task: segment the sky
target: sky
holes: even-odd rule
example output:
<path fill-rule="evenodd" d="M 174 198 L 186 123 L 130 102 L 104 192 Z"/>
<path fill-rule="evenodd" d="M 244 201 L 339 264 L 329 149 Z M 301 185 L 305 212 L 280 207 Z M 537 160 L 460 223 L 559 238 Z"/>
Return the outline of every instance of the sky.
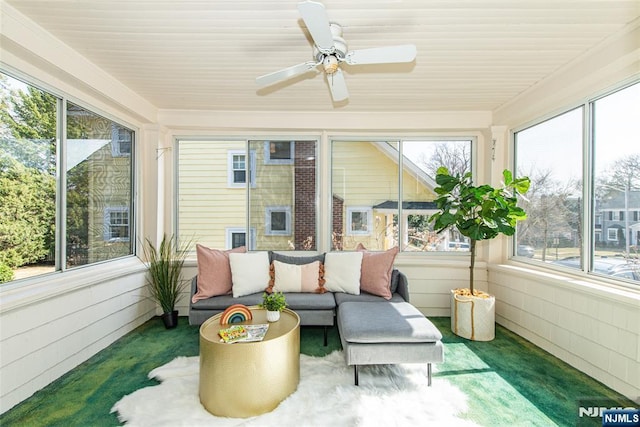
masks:
<path fill-rule="evenodd" d="M 582 176 L 582 108 L 578 108 L 520 132 L 516 135 L 517 145 L 516 154 L 522 173 L 528 173 L 532 167 L 544 170 L 553 170 L 555 178 L 564 181 L 571 177 L 576 178 Z M 595 128 L 594 132 L 595 150 L 595 164 L 596 174 L 600 175 L 610 171 L 615 161 L 640 153 L 640 82 L 630 87 L 595 101 Z"/>

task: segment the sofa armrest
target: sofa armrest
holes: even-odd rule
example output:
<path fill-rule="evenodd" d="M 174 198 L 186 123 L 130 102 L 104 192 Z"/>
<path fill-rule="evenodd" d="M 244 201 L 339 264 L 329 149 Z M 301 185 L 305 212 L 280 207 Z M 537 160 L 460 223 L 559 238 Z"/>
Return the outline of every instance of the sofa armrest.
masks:
<path fill-rule="evenodd" d="M 197 276 L 198 275 L 194 276 L 191 282 L 191 292 L 189 298 L 189 304 L 191 307 L 192 303 L 192 298 L 195 294 L 197 291 Z"/>
<path fill-rule="evenodd" d="M 410 302 L 410 298 L 408 284 L 408 279 L 405 274 L 399 271 L 398 272 L 398 283 L 396 291 L 406 302 Z"/>

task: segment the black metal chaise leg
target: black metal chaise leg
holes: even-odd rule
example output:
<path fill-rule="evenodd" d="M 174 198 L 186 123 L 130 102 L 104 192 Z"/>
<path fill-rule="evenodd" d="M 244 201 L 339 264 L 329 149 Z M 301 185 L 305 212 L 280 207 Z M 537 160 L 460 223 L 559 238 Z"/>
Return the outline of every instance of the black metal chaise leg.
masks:
<path fill-rule="evenodd" d="M 432 368 L 431 363 L 428 363 L 427 365 L 428 383 L 429 388 L 432 384 Z"/>
<path fill-rule="evenodd" d="M 357 386 L 359 385 L 358 374 L 358 366 L 356 365 L 354 365 L 354 378 L 355 386 Z"/>
<path fill-rule="evenodd" d="M 324 329 L 324 346 L 326 347 L 328 344 L 327 337 L 328 329 L 328 328 L 325 324 Z"/>

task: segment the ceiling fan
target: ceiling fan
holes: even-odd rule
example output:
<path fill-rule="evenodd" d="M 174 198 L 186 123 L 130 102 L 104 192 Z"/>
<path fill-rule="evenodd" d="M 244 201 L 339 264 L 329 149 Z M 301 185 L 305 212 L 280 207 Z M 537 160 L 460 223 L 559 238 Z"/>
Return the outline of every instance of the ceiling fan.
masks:
<path fill-rule="evenodd" d="M 349 65 L 356 65 L 412 62 L 416 56 L 416 47 L 412 44 L 348 51 L 346 42 L 342 37 L 342 29 L 340 25 L 330 22 L 324 4 L 309 0 L 298 3 L 298 10 L 314 42 L 314 61 L 309 61 L 261 76 L 256 79 L 256 83 L 261 87 L 270 85 L 302 74 L 321 66 L 324 70 L 334 103 L 348 99 L 348 92 L 343 72 L 340 68 L 340 64 L 345 62 Z"/>

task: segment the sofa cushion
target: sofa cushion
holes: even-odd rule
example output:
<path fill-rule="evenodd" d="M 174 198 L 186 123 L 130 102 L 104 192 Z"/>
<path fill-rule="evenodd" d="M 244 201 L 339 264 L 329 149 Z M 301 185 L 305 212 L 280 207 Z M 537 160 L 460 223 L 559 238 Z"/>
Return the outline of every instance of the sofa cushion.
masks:
<path fill-rule="evenodd" d="M 287 293 L 285 295 L 288 307 L 293 310 L 333 310 L 336 306 L 336 302 L 332 293 L 317 294 L 307 293 Z"/>
<path fill-rule="evenodd" d="M 318 292 L 319 282 L 320 261 L 315 261 L 307 264 L 299 265 L 285 263 L 275 260 L 273 262 L 274 282 L 273 291 L 280 292 Z"/>
<path fill-rule="evenodd" d="M 336 306 L 336 302 L 332 293 L 319 294 L 303 293 L 286 293 L 287 307 L 295 311 L 300 310 L 333 310 Z M 198 301 L 192 305 L 191 309 L 198 310 L 223 310 L 234 304 L 243 304 L 247 306 L 257 305 L 261 303 L 263 298 L 263 292 L 256 293 L 235 298 L 230 295 L 216 296 L 218 297 Z"/>
<path fill-rule="evenodd" d="M 406 302 L 400 295 L 396 293 L 392 295 L 391 299 L 388 300 L 380 296 L 374 295 L 363 291 L 358 295 L 349 294 L 341 292 L 337 292 L 333 294 L 337 305 L 340 305 L 346 302 Z"/>
<path fill-rule="evenodd" d="M 257 305 L 261 303 L 263 299 L 263 291 L 235 298 L 231 295 L 223 295 L 198 301 L 190 306 L 192 310 L 223 310 L 234 304 L 242 304 L 248 306 Z"/>
<path fill-rule="evenodd" d="M 396 256 L 400 249 L 396 246 L 386 251 L 368 251 L 360 242 L 355 250 L 363 252 L 360 283 L 360 289 L 369 293 L 380 296 L 388 300 L 391 299 L 392 294 L 391 289 L 391 282 L 393 266 Z"/>
<path fill-rule="evenodd" d="M 229 253 L 243 253 L 247 251 L 244 246 L 225 251 L 211 249 L 197 243 L 196 247 L 198 272 L 197 287 L 196 293 L 192 297 L 193 304 L 199 300 L 208 298 L 214 296 L 230 294 L 232 289 L 232 281 L 229 257 Z"/>
<path fill-rule="evenodd" d="M 309 256 L 294 256 L 281 254 L 273 251 L 269 251 L 269 256 L 270 262 L 279 261 L 288 264 L 302 265 L 311 263 L 315 261 L 319 261 L 320 263 L 324 263 L 325 257 L 324 253 L 319 255 Z"/>
<path fill-rule="evenodd" d="M 268 252 L 237 253 L 230 253 L 229 257 L 232 276 L 232 289 L 233 297 L 236 298 L 265 290 L 269 284 L 269 265 Z"/>
<path fill-rule="evenodd" d="M 344 340 L 351 343 L 399 343 L 436 342 L 442 339 L 441 333 L 419 310 L 409 303 L 375 302 L 366 303 L 358 302 L 347 302 L 340 305 L 338 309 L 338 321 L 341 335 Z"/>
<path fill-rule="evenodd" d="M 333 252 L 325 254 L 324 273 L 324 278 L 325 282 L 324 287 L 327 291 L 334 292 L 344 292 L 358 295 L 360 292 L 360 280 L 362 260 L 363 255 L 362 252 Z"/>

